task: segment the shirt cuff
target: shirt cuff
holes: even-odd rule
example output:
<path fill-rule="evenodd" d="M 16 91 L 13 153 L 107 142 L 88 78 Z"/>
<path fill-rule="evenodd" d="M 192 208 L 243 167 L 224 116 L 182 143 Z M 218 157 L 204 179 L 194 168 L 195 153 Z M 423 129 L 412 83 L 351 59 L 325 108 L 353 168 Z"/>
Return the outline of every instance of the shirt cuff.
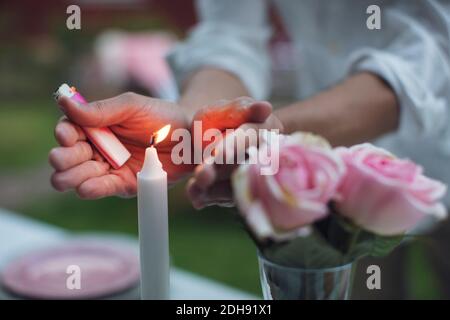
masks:
<path fill-rule="evenodd" d="M 433 94 L 433 90 L 420 80 L 409 62 L 389 52 L 369 48 L 365 48 L 356 52 L 350 56 L 348 63 L 348 75 L 363 71 L 372 72 L 388 83 L 394 91 L 397 97 L 400 108 L 400 121 L 397 133 L 401 137 L 407 139 L 413 139 L 418 136 L 427 137 L 438 136 L 441 128 L 447 129 L 445 100 L 437 97 Z"/>

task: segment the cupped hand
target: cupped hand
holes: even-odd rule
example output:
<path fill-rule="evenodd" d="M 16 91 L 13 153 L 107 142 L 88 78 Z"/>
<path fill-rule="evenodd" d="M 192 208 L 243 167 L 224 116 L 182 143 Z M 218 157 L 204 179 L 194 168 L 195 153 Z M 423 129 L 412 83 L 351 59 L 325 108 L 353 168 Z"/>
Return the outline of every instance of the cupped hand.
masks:
<path fill-rule="evenodd" d="M 194 116 L 194 121 L 202 121 L 203 125 L 203 130 L 213 127 L 217 128 L 224 133 L 228 129 L 237 129 L 231 134 L 223 135 L 223 140 L 217 143 L 214 155 L 209 159 L 204 159 L 204 162 L 196 167 L 193 176 L 189 180 L 187 186 L 187 194 L 192 203 L 195 208 L 200 209 L 207 206 L 217 205 L 229 207 L 234 205 L 230 177 L 237 165 L 236 155 L 238 154 L 236 147 L 240 144 L 248 148 L 251 144 L 246 133 L 247 130 L 255 130 L 256 134 L 261 129 L 278 129 L 281 133 L 283 130 L 283 126 L 278 118 L 271 113 L 272 109 L 271 105 L 267 102 L 263 101 L 257 101 L 246 97 L 226 102 L 203 109 Z M 231 164 L 226 164 L 226 159 L 232 156 Z M 258 140 L 252 142 L 257 144 Z M 247 111 L 242 112 L 243 108 Z M 230 143 L 231 139 L 235 142 Z"/>
<path fill-rule="evenodd" d="M 58 101 L 58 105 L 66 116 L 60 120 L 55 129 L 55 135 L 60 146 L 52 149 L 49 155 L 49 161 L 55 170 L 51 179 L 52 185 L 59 191 L 74 189 L 81 198 L 94 199 L 115 195 L 125 197 L 135 196 L 137 190 L 136 173 L 141 169 L 145 154 L 145 150 L 149 145 L 151 135 L 165 125 L 170 124 L 172 131 L 178 128 L 184 128 L 189 129 L 190 124 L 181 107 L 177 104 L 147 97 L 132 93 L 126 93 L 116 97 L 81 105 L 65 97 L 61 97 Z M 119 169 L 113 169 L 88 141 L 81 127 L 109 127 L 131 153 L 131 158 Z M 160 160 L 168 174 L 169 183 L 174 183 L 192 171 L 193 166 L 188 164 L 175 165 L 171 160 L 171 151 L 176 142 L 172 142 L 169 133 L 169 137 L 157 145 Z"/>

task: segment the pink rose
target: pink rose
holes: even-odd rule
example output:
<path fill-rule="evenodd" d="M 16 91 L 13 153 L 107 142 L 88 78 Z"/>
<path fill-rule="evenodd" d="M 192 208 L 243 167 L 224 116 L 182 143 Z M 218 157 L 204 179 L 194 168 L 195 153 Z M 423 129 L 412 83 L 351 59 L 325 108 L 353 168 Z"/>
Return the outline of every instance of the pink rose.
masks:
<path fill-rule="evenodd" d="M 261 164 L 243 164 L 235 172 L 233 176 L 233 184 L 234 196 L 238 207 L 247 224 L 258 238 L 283 239 L 298 235 L 300 231 L 305 231 L 304 227 L 328 215 L 328 203 L 335 195 L 338 186 L 345 170 L 343 163 L 324 139 L 310 134 L 297 133 L 291 136 L 281 136 L 279 152 L 279 170 L 273 175 L 261 175 Z M 263 144 L 256 152 L 266 154 L 268 146 Z"/>
<path fill-rule="evenodd" d="M 351 220 L 360 227 L 381 235 L 398 235 L 409 231 L 419 224 L 425 218 L 431 216 L 441 219 L 446 217 L 446 208 L 438 201 L 445 195 L 446 185 L 426 177 L 422 173 L 422 168 L 408 160 L 399 159 L 386 151 L 369 144 L 363 144 L 348 148 L 337 148 L 336 152 L 341 156 L 347 167 L 347 172 L 339 189 L 341 199 L 336 203 L 338 212 Z"/>

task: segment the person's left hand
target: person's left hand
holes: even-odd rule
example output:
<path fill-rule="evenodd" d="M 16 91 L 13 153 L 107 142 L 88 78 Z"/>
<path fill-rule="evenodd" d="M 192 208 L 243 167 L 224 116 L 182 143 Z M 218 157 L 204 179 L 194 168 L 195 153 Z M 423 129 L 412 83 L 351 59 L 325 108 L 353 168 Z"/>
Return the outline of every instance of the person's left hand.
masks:
<path fill-rule="evenodd" d="M 226 158 L 229 155 L 237 155 L 237 150 L 227 150 L 225 146 L 231 146 L 235 149 L 238 144 L 236 141 L 244 139 L 243 143 L 249 148 L 248 142 L 245 138 L 245 131 L 251 129 L 258 131 L 260 129 L 278 129 L 281 133 L 283 130 L 283 126 L 281 122 L 275 115 L 271 113 L 271 106 L 266 102 L 256 102 L 252 99 L 248 98 L 240 98 L 235 100 L 226 102 L 221 105 L 203 109 L 194 116 L 194 121 L 202 121 L 203 125 L 203 131 L 208 128 L 216 128 L 223 132 L 227 129 L 237 129 L 232 133 L 223 137 L 224 141 L 218 144 L 214 154 L 213 158 L 197 166 L 194 171 L 193 177 L 190 178 L 187 185 L 187 194 L 194 207 L 198 209 L 213 205 L 229 207 L 234 205 L 233 197 L 230 179 L 232 173 L 237 165 L 235 160 L 233 164 L 218 164 L 218 157 Z M 253 109 L 253 115 L 246 118 L 253 122 L 244 121 L 245 118 L 229 120 L 231 114 L 240 112 L 232 112 L 237 110 L 247 103 L 260 106 Z M 233 144 L 226 141 L 231 139 L 235 140 Z"/>

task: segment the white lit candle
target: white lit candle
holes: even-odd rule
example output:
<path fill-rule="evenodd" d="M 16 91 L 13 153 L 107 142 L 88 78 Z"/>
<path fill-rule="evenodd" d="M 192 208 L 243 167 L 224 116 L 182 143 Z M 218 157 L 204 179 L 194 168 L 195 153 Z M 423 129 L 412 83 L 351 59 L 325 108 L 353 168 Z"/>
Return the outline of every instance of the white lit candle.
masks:
<path fill-rule="evenodd" d="M 167 179 L 167 174 L 163 169 L 158 157 L 157 151 L 154 145 L 163 140 L 168 134 L 170 130 L 170 125 L 167 125 L 157 132 L 152 138 L 151 146 L 146 149 L 144 164 L 141 170 L 137 175 L 139 236 L 140 248 L 141 280 L 141 298 L 146 300 L 161 299 L 169 299 L 169 253 L 168 220 Z"/>

